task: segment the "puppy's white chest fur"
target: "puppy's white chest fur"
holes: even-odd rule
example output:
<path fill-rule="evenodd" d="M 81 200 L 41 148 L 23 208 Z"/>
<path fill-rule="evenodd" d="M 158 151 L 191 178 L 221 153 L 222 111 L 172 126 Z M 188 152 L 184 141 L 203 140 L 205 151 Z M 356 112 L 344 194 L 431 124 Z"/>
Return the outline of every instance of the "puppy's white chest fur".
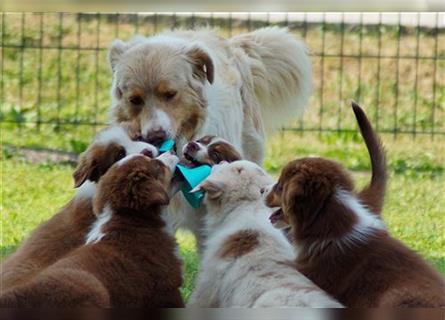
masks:
<path fill-rule="evenodd" d="M 106 206 L 102 212 L 98 216 L 96 221 L 94 222 L 90 231 L 87 235 L 85 244 L 87 245 L 90 244 L 94 244 L 99 242 L 105 235 L 103 231 L 103 227 L 109 222 L 112 216 L 112 211 L 110 207 Z"/>

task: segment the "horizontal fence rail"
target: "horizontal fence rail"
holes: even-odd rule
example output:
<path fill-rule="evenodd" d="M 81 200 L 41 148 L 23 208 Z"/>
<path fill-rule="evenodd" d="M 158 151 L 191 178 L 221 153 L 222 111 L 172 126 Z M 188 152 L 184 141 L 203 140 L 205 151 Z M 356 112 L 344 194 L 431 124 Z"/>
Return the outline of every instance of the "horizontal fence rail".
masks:
<path fill-rule="evenodd" d="M 377 129 L 384 133 L 412 135 L 444 136 L 445 129 L 445 13 L 415 14 L 312 14 L 308 13 L 268 14 L 156 14 L 150 13 L 126 14 L 16 13 L 1 13 L 1 108 L 0 118 L 7 142 L 18 143 L 14 138 L 9 139 L 8 132 L 15 136 L 17 130 L 28 135 L 25 144 L 44 144 L 46 137 L 49 145 L 54 134 L 65 134 L 71 145 L 83 139 L 107 122 L 111 76 L 106 56 L 108 44 L 115 38 L 126 40 L 137 34 L 149 36 L 167 29 L 210 27 L 216 28 L 221 35 L 226 37 L 271 25 L 286 27 L 294 34 L 304 40 L 311 51 L 314 79 L 314 93 L 305 116 L 302 120 L 297 120 L 285 129 L 303 132 L 356 132 L 356 127 L 353 115 L 349 108 L 349 100 L 354 99 L 365 107 Z M 34 141 L 28 136 L 34 134 L 42 141 Z"/>

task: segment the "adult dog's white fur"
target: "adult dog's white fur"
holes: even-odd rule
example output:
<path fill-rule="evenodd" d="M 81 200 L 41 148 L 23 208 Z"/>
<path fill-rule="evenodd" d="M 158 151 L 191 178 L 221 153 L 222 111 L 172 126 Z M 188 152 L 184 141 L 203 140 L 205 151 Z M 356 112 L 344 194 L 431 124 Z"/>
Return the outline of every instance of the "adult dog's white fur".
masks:
<path fill-rule="evenodd" d="M 151 37 L 137 37 L 127 42 L 116 39 L 110 47 L 109 58 L 113 73 L 111 118 L 113 122 L 131 123 L 132 130 L 140 133 L 146 139 L 151 131 L 162 130 L 171 138 L 175 139 L 180 151 L 186 142 L 206 134 L 216 135 L 232 143 L 241 153 L 243 158 L 261 164 L 264 156 L 266 131 L 279 127 L 304 111 L 312 89 L 312 74 L 310 61 L 306 47 L 285 29 L 270 27 L 224 39 L 209 29 L 189 31 L 181 30 L 171 31 Z M 176 218 L 177 225 L 187 226 L 196 234 L 201 225 L 196 217 L 201 215 L 190 209 L 182 197 L 182 201 L 174 201 L 170 207 L 175 212 L 180 212 Z M 133 103 L 135 96 L 138 103 Z"/>
<path fill-rule="evenodd" d="M 196 189 L 203 189 L 207 192 L 204 202 L 208 209 L 205 217 L 206 231 L 205 247 L 202 258 L 201 267 L 195 290 L 188 301 L 191 306 L 208 307 L 342 307 L 340 305 L 295 269 L 291 262 L 295 259 L 294 250 L 283 234 L 272 226 L 268 219 L 272 210 L 264 206 L 261 190 L 272 182 L 270 176 L 256 164 L 244 160 L 231 163 L 225 163 L 215 166 L 211 175 Z M 254 237 L 246 240 L 238 238 L 239 243 L 230 240 L 243 233 Z M 231 249 L 236 252 L 231 254 Z"/>

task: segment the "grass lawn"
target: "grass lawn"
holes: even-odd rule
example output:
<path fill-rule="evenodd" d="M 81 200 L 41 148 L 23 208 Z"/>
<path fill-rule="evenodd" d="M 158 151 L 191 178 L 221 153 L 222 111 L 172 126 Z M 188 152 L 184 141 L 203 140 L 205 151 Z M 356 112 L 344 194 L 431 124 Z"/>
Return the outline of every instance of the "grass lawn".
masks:
<path fill-rule="evenodd" d="M 444 165 L 445 147 L 443 143 L 420 139 L 414 142 L 400 138 L 394 141 L 391 137 L 385 137 L 385 143 L 387 147 L 391 176 L 384 213 L 384 218 L 393 235 L 400 239 L 417 251 L 445 274 L 445 221 L 443 217 L 445 204 L 444 193 Z M 21 160 L 19 155 L 4 152 L 2 164 L 2 230 L 1 256 L 4 257 L 14 250 L 29 233 L 41 222 L 48 218 L 73 196 L 74 192 L 71 176 L 72 166 L 52 163 L 42 164 L 33 164 Z M 264 165 L 272 174 L 277 175 L 284 164 L 289 160 L 297 156 L 316 155 L 324 156 L 339 160 L 354 172 L 359 187 L 369 180 L 368 172 L 369 162 L 366 150 L 360 138 L 353 134 L 342 135 L 328 134 L 308 134 L 301 136 L 294 133 L 277 134 L 268 144 L 268 156 Z M 182 290 L 184 297 L 188 297 L 192 289 L 198 266 L 194 237 L 186 231 L 179 231 L 177 236 L 186 267 L 185 282 Z"/>
<path fill-rule="evenodd" d="M 77 153 L 85 149 L 97 129 L 89 124 L 107 122 L 111 75 L 106 57 L 108 44 L 116 37 L 126 40 L 138 32 L 147 35 L 166 29 L 188 26 L 191 19 L 174 16 L 154 16 L 136 16 L 116 15 L 66 15 L 51 14 L 26 14 L 5 14 L 0 16 L 5 47 L 3 49 L 3 100 L 0 112 L 1 142 L 7 145 L 54 149 Z M 312 53 L 315 92 L 310 103 L 312 110 L 304 117 L 304 129 L 311 130 L 322 128 L 326 130 L 349 129 L 356 127 L 353 115 L 349 110 L 349 98 L 354 98 L 367 108 L 367 113 L 379 129 L 387 132 L 395 129 L 403 131 L 443 132 L 445 127 L 445 77 L 439 77 L 445 70 L 445 60 L 421 59 L 414 68 L 414 59 L 397 59 L 398 55 L 432 57 L 434 45 L 437 57 L 445 54 L 445 33 L 407 28 L 400 29 L 396 26 L 347 26 L 343 31 L 340 25 L 308 24 L 294 23 L 289 25 L 291 32 L 304 38 Z M 388 152 L 390 179 L 384 214 L 384 218 L 392 234 L 417 251 L 445 274 L 445 221 L 443 209 L 445 205 L 445 146 L 443 136 L 439 135 L 432 141 L 429 136 L 398 136 L 396 140 L 389 134 L 384 137 Z M 0 258 L 10 254 L 38 224 L 50 217 L 73 196 L 72 165 L 51 163 L 35 164 L 24 161 L 20 155 L 3 148 L 1 166 L 1 239 Z M 354 173 L 359 187 L 369 180 L 369 159 L 361 138 L 355 134 L 318 133 L 309 131 L 303 135 L 292 132 L 278 134 L 269 140 L 265 168 L 275 176 L 288 161 L 298 156 L 317 155 L 338 160 Z M 186 267 L 185 282 L 182 291 L 185 298 L 190 294 L 198 268 L 194 237 L 186 231 L 178 231 L 177 236 Z M 262 26 L 258 22 L 231 21 L 230 29 L 225 19 L 216 19 L 211 21 L 224 37 Z M 197 19 L 196 26 L 205 25 L 209 21 Z M 292 127 L 299 127 L 301 123 L 294 123 Z M 373 55 L 383 55 L 379 60 Z M 61 46 L 64 52 L 55 49 Z"/>

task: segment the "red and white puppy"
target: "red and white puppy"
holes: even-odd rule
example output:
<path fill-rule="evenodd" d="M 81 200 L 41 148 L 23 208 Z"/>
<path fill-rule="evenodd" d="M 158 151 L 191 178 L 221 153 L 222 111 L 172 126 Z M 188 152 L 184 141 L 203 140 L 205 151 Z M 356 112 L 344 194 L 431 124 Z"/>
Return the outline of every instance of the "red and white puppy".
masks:
<path fill-rule="evenodd" d="M 155 160 L 143 155 L 129 155 L 112 166 L 100 180 L 94 200 L 94 213 L 98 216 L 84 244 L 40 273 L 25 285 L 16 287 L 0 296 L 0 306 L 5 307 L 179 307 L 184 306 L 179 289 L 182 283 L 181 270 L 181 263 L 175 254 L 176 246 L 175 239 L 164 230 L 165 224 L 161 215 L 163 207 L 169 203 L 168 191 L 175 167 L 179 159 L 170 153 L 165 153 Z"/>
<path fill-rule="evenodd" d="M 380 143 L 361 108 L 354 104 L 353 109 L 372 159 L 373 177 L 370 185 L 359 193 L 355 193 L 351 176 L 341 165 L 333 161 L 321 158 L 305 158 L 292 161 L 282 171 L 279 180 L 267 195 L 266 202 L 268 206 L 281 208 L 271 216 L 272 223 L 280 220 L 284 224 L 289 224 L 294 242 L 298 249 L 297 269 L 321 288 L 348 307 L 445 307 L 445 283 L 442 277 L 419 256 L 400 242 L 390 236 L 379 215 L 382 206 L 386 177 L 384 153 Z"/>
<path fill-rule="evenodd" d="M 124 129 L 119 126 L 112 126 L 100 132 L 93 143 L 89 147 L 80 157 L 78 165 L 73 175 L 75 185 L 77 189 L 76 194 L 72 200 L 47 221 L 38 226 L 16 251 L 3 261 L 1 267 L 1 278 L 3 291 L 24 283 L 30 279 L 38 272 L 56 261 L 61 257 L 82 244 L 90 226 L 94 220 L 92 204 L 92 199 L 95 193 L 96 185 L 100 178 L 114 163 L 127 155 L 142 152 L 149 156 L 156 157 L 158 153 L 157 149 L 150 144 L 131 140 Z"/>
<path fill-rule="evenodd" d="M 223 161 L 230 162 L 241 160 L 242 156 L 232 144 L 221 138 L 211 135 L 207 135 L 197 140 L 193 141 L 186 144 L 183 149 L 183 155 L 188 164 L 193 165 L 206 164 L 212 166 Z"/>

